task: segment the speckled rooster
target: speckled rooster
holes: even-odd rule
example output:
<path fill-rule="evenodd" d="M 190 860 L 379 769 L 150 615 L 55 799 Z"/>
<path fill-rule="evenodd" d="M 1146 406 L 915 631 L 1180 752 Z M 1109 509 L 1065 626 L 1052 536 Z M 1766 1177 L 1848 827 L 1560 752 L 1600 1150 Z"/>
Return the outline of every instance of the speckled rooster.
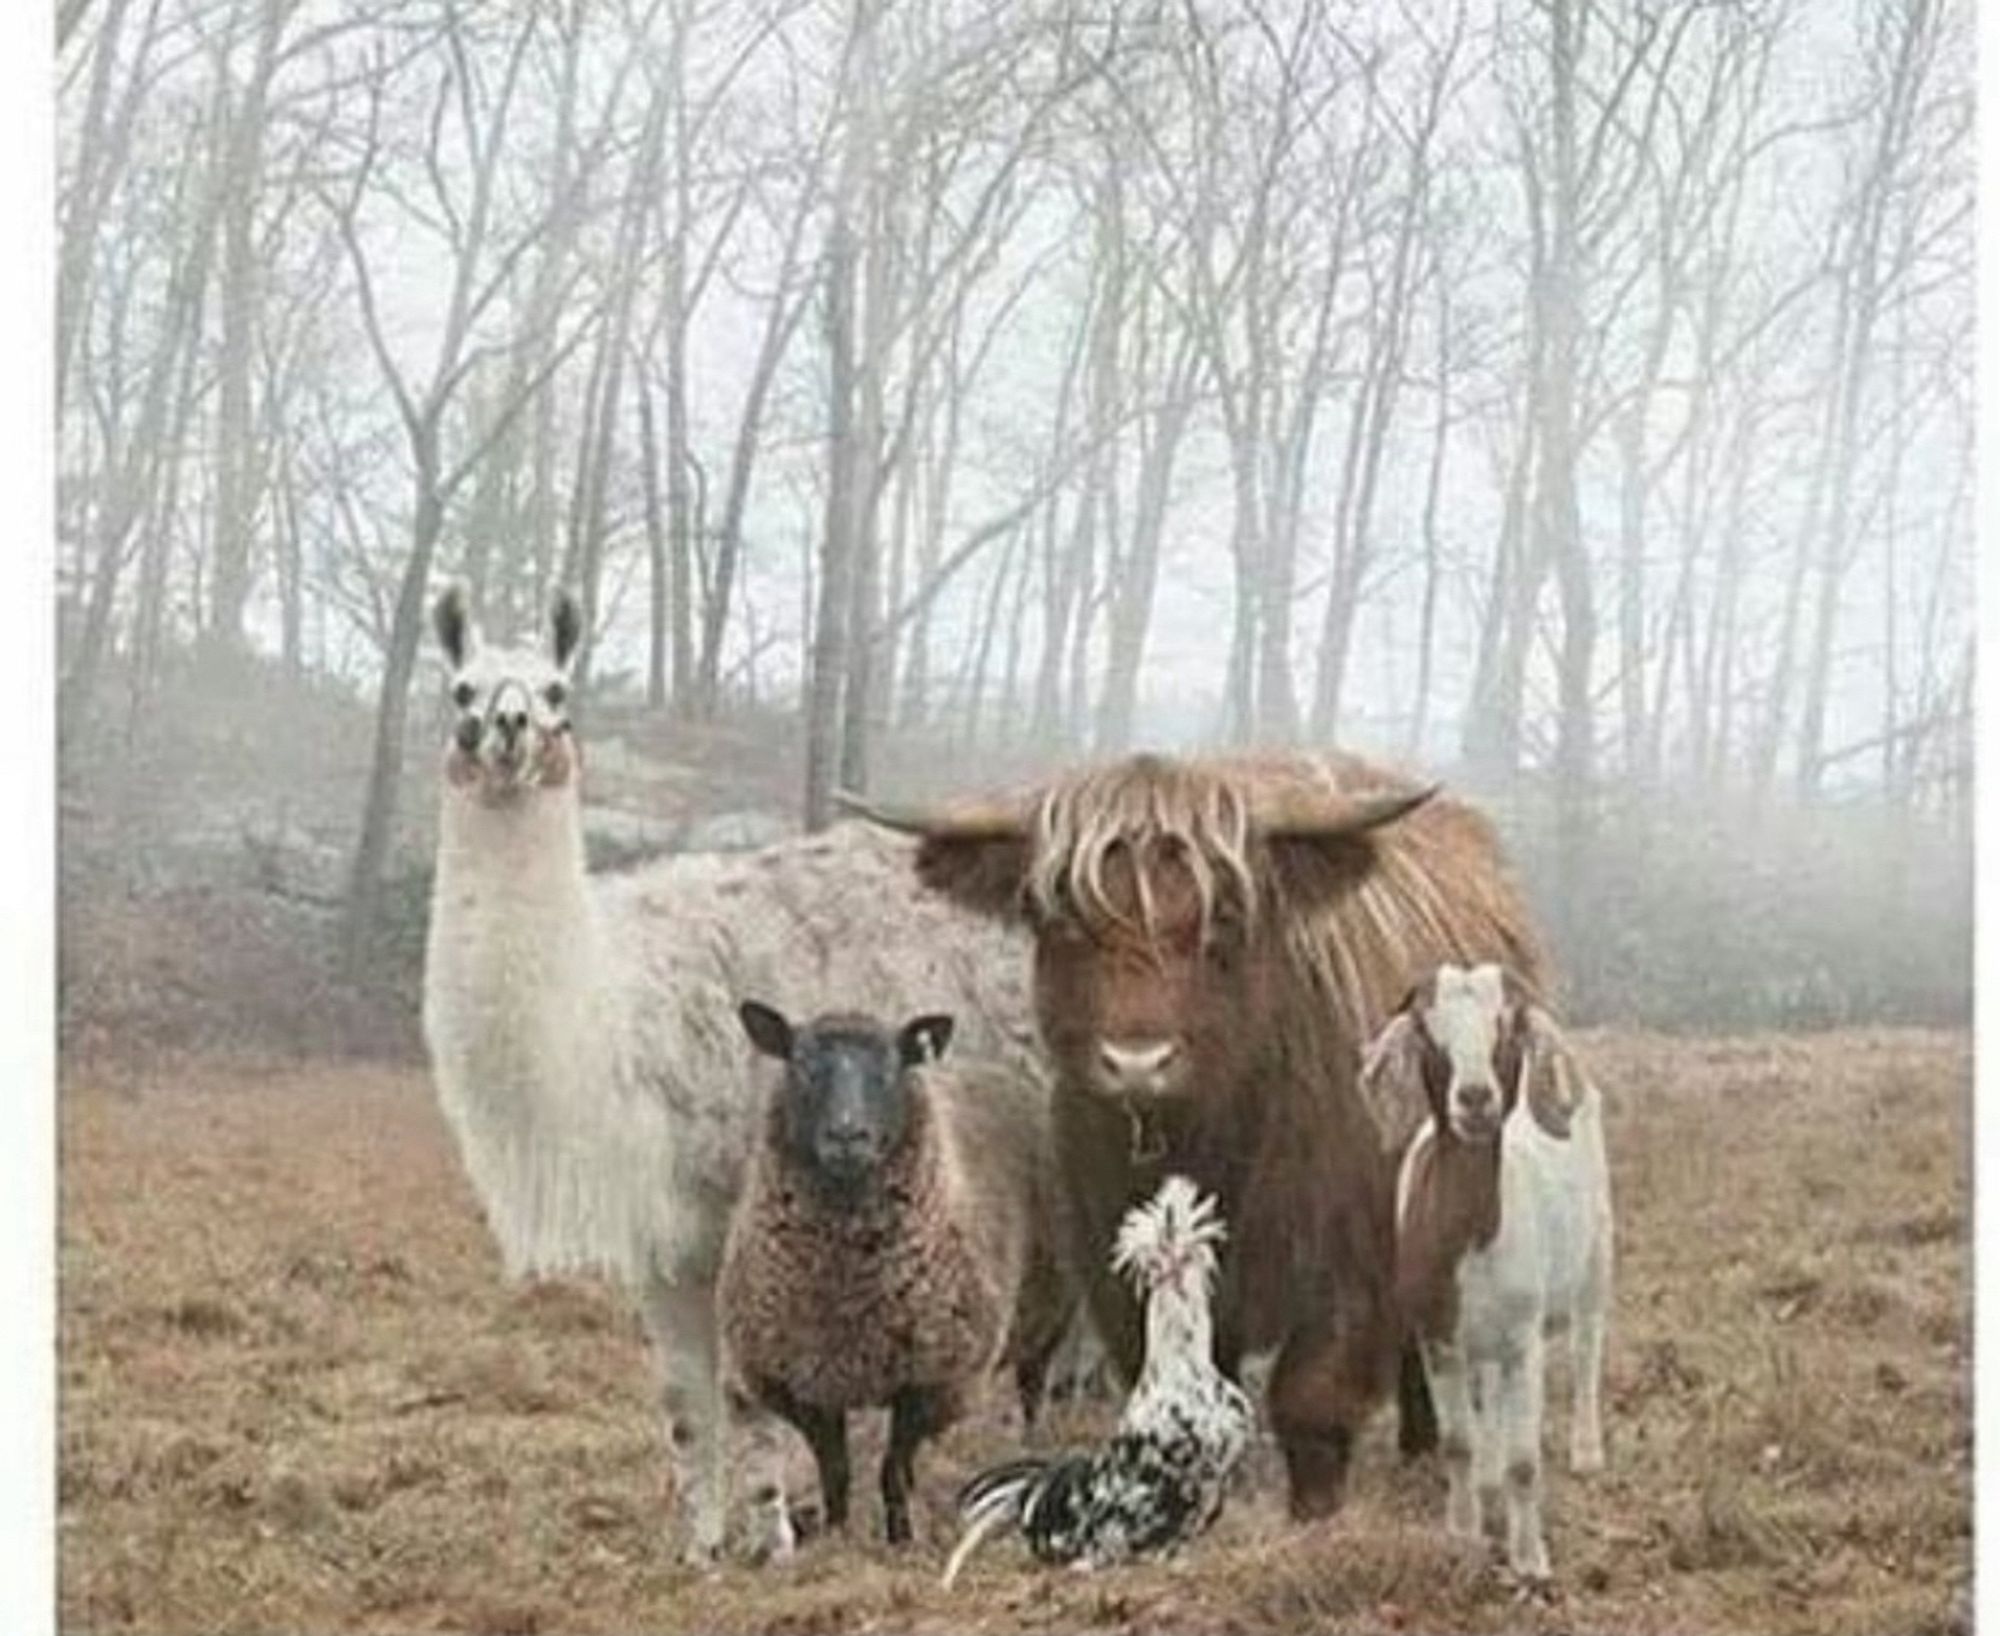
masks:
<path fill-rule="evenodd" d="M 948 1588 L 982 1540 L 1008 1527 L 1019 1527 L 1039 1560 L 1097 1568 L 1142 1553 L 1170 1551 L 1209 1528 L 1222 1508 L 1226 1486 L 1251 1439 L 1252 1411 L 1245 1393 L 1216 1369 L 1212 1357 L 1210 1295 L 1217 1264 L 1216 1246 L 1226 1233 L 1214 1202 L 1184 1176 L 1167 1177 L 1152 1199 L 1131 1209 L 1120 1228 L 1111 1265 L 1133 1281 L 1146 1304 L 1146 1359 L 1113 1439 L 1101 1449 L 1051 1457 L 1024 1457 L 995 1466 L 972 1479 L 958 1497 L 964 1533 L 943 1575 Z"/>

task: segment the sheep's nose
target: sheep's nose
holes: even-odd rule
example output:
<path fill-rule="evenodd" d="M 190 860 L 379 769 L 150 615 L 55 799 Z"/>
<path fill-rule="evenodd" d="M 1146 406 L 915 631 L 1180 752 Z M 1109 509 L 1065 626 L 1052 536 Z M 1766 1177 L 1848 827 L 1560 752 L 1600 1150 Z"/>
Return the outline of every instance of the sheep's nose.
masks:
<path fill-rule="evenodd" d="M 1465 1083 L 1458 1087 L 1457 1096 L 1460 1106 L 1467 1114 L 1484 1116 L 1492 1112 L 1496 1101 L 1494 1088 L 1488 1084 Z"/>
<path fill-rule="evenodd" d="M 1137 1082 L 1153 1079 L 1164 1073 L 1180 1053 L 1179 1042 L 1169 1039 L 1134 1043 L 1101 1041 L 1099 1045 L 1099 1063 L 1108 1077 L 1117 1082 Z"/>

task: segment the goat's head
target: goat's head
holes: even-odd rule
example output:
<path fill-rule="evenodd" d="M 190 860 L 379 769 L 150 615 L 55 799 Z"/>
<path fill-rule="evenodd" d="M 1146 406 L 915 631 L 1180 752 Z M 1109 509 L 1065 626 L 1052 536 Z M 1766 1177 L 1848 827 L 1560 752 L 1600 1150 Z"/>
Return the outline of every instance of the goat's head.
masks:
<path fill-rule="evenodd" d="M 918 1094 L 911 1071 L 941 1056 L 953 1032 L 953 1019 L 945 1015 L 921 1015 L 894 1032 L 867 1016 L 836 1013 L 796 1026 L 773 1007 L 748 999 L 738 1009 L 743 1025 L 755 1048 L 785 1064 L 779 1116 L 780 1136 L 790 1156 L 806 1171 L 822 1178 L 837 1195 L 856 1196 L 905 1138 L 915 1118 Z"/>
<path fill-rule="evenodd" d="M 433 621 L 437 637 L 451 668 L 448 685 L 455 718 L 445 771 L 453 784 L 495 802 L 511 800 L 530 788 L 561 786 L 572 781 L 577 759 L 570 729 L 569 700 L 573 665 L 582 627 L 580 609 L 568 592 L 559 593 L 551 610 L 548 651 L 484 643 L 473 623 L 461 588 L 454 586 L 445 591 L 434 607 Z"/>
<path fill-rule="evenodd" d="M 1517 1103 L 1525 1097 L 1535 1121 L 1553 1136 L 1566 1137 L 1575 1108 L 1576 1071 L 1551 1017 L 1514 973 L 1492 963 L 1464 969 L 1447 963 L 1418 983 L 1366 1052 L 1362 1072 L 1364 1090 L 1379 1101 L 1419 1089 L 1439 1129 L 1468 1144 L 1494 1144 Z"/>

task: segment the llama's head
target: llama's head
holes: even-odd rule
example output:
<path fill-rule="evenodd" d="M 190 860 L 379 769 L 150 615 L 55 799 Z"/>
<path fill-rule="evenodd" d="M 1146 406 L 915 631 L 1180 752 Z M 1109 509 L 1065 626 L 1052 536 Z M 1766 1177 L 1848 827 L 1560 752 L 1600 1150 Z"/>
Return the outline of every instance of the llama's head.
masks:
<path fill-rule="evenodd" d="M 945 1015 L 922 1015 L 894 1032 L 871 1017 L 835 1012 L 796 1026 L 775 1008 L 748 999 L 738 1009 L 747 1034 L 756 1049 L 786 1065 L 778 1110 L 778 1132 L 793 1162 L 841 1197 L 857 1197 L 910 1133 L 921 1112 L 921 1093 L 911 1072 L 941 1055 L 953 1032 L 953 1019 Z"/>
<path fill-rule="evenodd" d="M 571 672 L 581 631 L 581 615 L 572 595 L 560 591 L 551 610 L 548 650 L 492 645 L 480 639 L 459 586 L 444 591 L 434 609 L 434 628 L 450 666 L 449 696 L 456 716 L 445 768 L 451 783 L 496 801 L 514 798 L 527 789 L 566 786 L 574 775 L 578 759 L 568 718 Z"/>

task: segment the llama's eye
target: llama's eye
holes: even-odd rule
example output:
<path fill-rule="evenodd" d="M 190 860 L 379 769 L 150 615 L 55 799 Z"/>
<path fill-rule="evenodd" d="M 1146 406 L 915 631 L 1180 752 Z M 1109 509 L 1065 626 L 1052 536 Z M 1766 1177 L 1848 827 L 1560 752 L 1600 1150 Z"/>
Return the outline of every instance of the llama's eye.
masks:
<path fill-rule="evenodd" d="M 452 690 L 452 697 L 456 705 L 462 709 L 470 707 L 476 695 L 476 690 L 472 683 L 460 681 Z"/>
<path fill-rule="evenodd" d="M 548 704 L 553 708 L 558 708 L 565 702 L 567 695 L 567 688 L 562 683 L 551 683 L 544 689 L 544 696 Z"/>

